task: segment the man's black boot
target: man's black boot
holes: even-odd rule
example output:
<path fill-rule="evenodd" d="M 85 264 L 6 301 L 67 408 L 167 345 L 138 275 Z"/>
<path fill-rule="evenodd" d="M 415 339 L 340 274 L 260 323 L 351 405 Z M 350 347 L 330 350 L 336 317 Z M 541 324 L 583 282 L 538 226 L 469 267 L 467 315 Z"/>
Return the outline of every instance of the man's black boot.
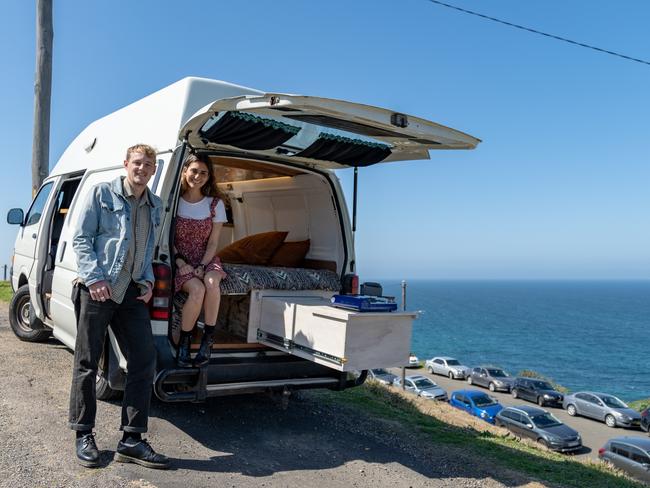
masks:
<path fill-rule="evenodd" d="M 213 336 L 215 327 L 213 326 L 205 326 L 199 350 L 194 360 L 194 366 L 199 367 L 203 366 L 209 363 L 211 352 L 212 346 L 214 342 Z"/>
<path fill-rule="evenodd" d="M 127 463 L 135 463 L 147 467 L 157 469 L 168 469 L 171 461 L 166 456 L 156 453 L 146 440 L 143 439 L 136 442 L 123 441 L 119 441 L 117 447 L 115 457 L 115 461 Z"/>
<path fill-rule="evenodd" d="M 84 466 L 92 468 L 100 466 L 100 459 L 99 452 L 95 443 L 94 434 L 89 433 L 76 438 L 76 453 L 79 463 Z"/>
<path fill-rule="evenodd" d="M 181 331 L 180 339 L 179 344 L 177 351 L 176 361 L 178 366 L 183 368 L 192 367 L 191 356 L 190 351 L 191 341 L 192 337 L 191 332 Z"/>

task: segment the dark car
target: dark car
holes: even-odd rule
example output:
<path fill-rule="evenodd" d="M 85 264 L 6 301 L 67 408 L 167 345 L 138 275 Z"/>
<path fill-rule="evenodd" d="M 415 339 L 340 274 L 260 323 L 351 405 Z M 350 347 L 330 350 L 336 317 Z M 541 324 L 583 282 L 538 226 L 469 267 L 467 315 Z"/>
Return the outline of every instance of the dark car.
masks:
<path fill-rule="evenodd" d="M 491 392 L 498 391 L 502 391 L 509 392 L 515 380 L 506 372 L 501 368 L 490 366 L 480 366 L 472 369 L 467 379 L 468 384 L 472 385 L 476 385 L 488 388 Z"/>
<path fill-rule="evenodd" d="M 382 368 L 376 368 L 368 371 L 368 379 L 373 380 L 385 385 L 389 386 L 393 385 L 394 382 L 397 376 L 393 374 Z"/>
<path fill-rule="evenodd" d="M 495 416 L 495 425 L 505 427 L 519 437 L 531 439 L 555 451 L 564 452 L 576 451 L 582 448 L 582 440 L 579 433 L 563 423 L 546 410 L 532 406 L 505 407 Z"/>
<path fill-rule="evenodd" d="M 650 407 L 647 408 L 641 412 L 641 420 L 640 425 L 642 429 L 650 434 Z"/>
<path fill-rule="evenodd" d="M 650 482 L 650 440 L 645 438 L 635 437 L 617 437 L 609 440 L 603 448 L 599 449 L 598 454 L 599 458 L 609 462 L 618 468 L 639 479 L 646 482 Z"/>
<path fill-rule="evenodd" d="M 453 392 L 449 401 L 451 405 L 483 420 L 491 424 L 495 424 L 495 416 L 503 407 L 499 402 L 482 391 L 474 390 L 459 390 Z"/>
<path fill-rule="evenodd" d="M 563 395 L 557 391 L 547 382 L 543 380 L 532 378 L 520 377 L 516 378 L 511 391 L 513 398 L 521 398 L 536 403 L 540 406 L 551 405 L 561 407 L 563 400 Z"/>

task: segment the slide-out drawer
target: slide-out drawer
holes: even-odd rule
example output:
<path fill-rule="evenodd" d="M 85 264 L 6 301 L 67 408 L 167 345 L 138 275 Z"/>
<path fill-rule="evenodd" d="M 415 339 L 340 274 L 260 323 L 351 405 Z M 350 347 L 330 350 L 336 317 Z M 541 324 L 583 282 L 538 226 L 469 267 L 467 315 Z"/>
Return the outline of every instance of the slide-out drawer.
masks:
<path fill-rule="evenodd" d="M 328 299 L 316 296 L 261 296 L 257 328 L 257 341 L 340 371 L 361 370 L 382 367 L 393 367 L 402 366 L 407 363 L 411 346 L 412 323 L 417 314 L 410 312 L 363 313 L 332 307 Z"/>

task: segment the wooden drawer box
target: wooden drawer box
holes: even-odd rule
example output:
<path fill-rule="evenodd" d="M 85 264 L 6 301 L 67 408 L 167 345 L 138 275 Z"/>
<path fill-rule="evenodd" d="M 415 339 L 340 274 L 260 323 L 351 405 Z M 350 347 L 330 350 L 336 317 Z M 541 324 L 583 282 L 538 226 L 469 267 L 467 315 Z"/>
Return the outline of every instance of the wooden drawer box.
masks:
<path fill-rule="evenodd" d="M 393 367 L 402 366 L 407 363 L 411 346 L 412 321 L 417 315 L 412 312 L 362 313 L 332 307 L 329 300 L 318 296 L 261 296 L 257 327 L 257 341 L 340 371 L 361 370 L 382 367 Z"/>

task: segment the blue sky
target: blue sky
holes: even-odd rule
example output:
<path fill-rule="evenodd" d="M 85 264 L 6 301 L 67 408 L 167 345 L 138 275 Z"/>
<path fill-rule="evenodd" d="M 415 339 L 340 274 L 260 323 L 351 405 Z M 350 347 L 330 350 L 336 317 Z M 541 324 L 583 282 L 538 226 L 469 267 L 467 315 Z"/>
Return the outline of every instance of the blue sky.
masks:
<path fill-rule="evenodd" d="M 380 165 L 360 171 L 360 201 L 356 250 L 361 278 L 650 278 L 650 167 L 647 150 L 650 67 L 499 25 L 421 0 L 383 1 L 195 1 L 187 2 L 54 0 L 54 57 L 50 157 L 52 167 L 72 139 L 90 122 L 181 78 L 192 75 L 224 80 L 264 90 L 324 96 L 372 104 L 423 117 L 467 132 L 485 141 L 474 152 L 432 152 L 431 160 Z M 0 20 L 0 55 L 4 76 L 0 77 L 0 98 L 4 116 L 0 120 L 4 178 L 2 214 L 12 207 L 27 207 L 30 199 L 35 35 L 35 1 L 4 0 Z M 543 2 L 448 0 L 458 6 L 640 58 L 650 58 L 650 39 L 647 35 L 650 5 L 645 1 L 601 2 L 548 0 Z M 9 263 L 17 228 L 0 223 L 0 264 Z M 351 191 L 351 170 L 339 174 L 347 191 Z"/>

